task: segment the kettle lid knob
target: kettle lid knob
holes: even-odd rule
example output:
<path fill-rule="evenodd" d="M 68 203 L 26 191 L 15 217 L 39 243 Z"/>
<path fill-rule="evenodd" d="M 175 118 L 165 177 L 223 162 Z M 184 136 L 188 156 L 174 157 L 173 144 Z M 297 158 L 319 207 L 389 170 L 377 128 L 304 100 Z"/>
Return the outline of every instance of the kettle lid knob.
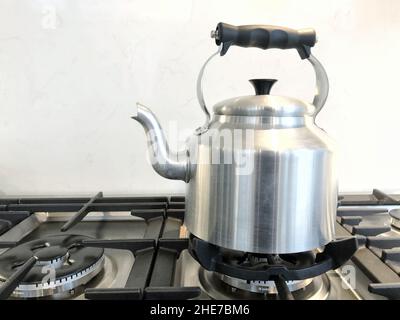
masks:
<path fill-rule="evenodd" d="M 255 94 L 258 95 L 266 95 L 270 94 L 270 90 L 277 80 L 275 79 L 250 79 L 249 81 L 253 86 L 255 90 Z"/>

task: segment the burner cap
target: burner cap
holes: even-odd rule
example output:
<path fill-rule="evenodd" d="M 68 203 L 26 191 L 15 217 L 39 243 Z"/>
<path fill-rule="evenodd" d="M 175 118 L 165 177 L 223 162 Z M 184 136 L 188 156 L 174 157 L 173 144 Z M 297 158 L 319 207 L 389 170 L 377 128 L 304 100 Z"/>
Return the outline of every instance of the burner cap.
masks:
<path fill-rule="evenodd" d="M 35 255 L 38 259 L 37 264 L 42 265 L 51 265 L 54 267 L 59 267 L 68 260 L 69 255 L 68 250 L 69 249 L 64 247 L 58 246 L 49 246 L 51 247 L 46 247 L 36 252 Z"/>
<path fill-rule="evenodd" d="M 0 256 L 0 280 L 5 281 L 15 273 L 20 266 L 33 256 L 38 258 L 36 265 L 31 269 L 13 293 L 13 297 L 41 297 L 69 291 L 89 281 L 100 272 L 104 263 L 104 249 L 84 247 L 80 245 L 82 240 L 90 239 L 89 237 L 80 235 L 72 235 L 60 234 L 23 243 L 8 250 Z"/>

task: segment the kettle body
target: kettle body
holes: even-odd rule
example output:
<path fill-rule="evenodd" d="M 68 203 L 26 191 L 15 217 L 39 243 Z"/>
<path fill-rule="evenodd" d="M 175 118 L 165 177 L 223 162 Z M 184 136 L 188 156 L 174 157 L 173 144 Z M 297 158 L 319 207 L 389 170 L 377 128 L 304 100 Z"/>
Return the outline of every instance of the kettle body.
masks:
<path fill-rule="evenodd" d="M 154 169 L 165 178 L 182 180 L 187 183 L 185 224 L 192 235 L 222 248 L 252 253 L 269 254 L 297 253 L 321 248 L 334 239 L 337 202 L 337 189 L 334 144 L 324 131 L 316 125 L 315 118 L 327 99 L 329 86 L 326 73 L 322 65 L 310 52 L 316 41 L 315 31 L 311 29 L 294 30 L 286 28 L 269 26 L 236 26 L 220 23 L 212 34 L 219 48 L 205 63 L 201 69 L 197 83 L 198 100 L 206 116 L 206 121 L 187 141 L 186 151 L 178 153 L 171 152 L 158 120 L 149 109 L 139 104 L 134 119 L 141 123 L 145 130 L 148 142 L 151 162 Z M 214 106 L 213 115 L 208 111 L 203 97 L 202 82 L 205 67 L 212 58 L 225 55 L 231 45 L 246 47 L 296 49 L 302 59 L 307 59 L 314 68 L 316 79 L 316 93 L 311 104 L 291 97 L 271 95 L 270 90 L 276 80 L 266 79 L 251 80 L 256 91 L 255 95 L 238 97 L 222 101 Z"/>
<path fill-rule="evenodd" d="M 337 182 L 336 178 L 334 144 L 324 131 L 316 126 L 312 118 L 308 116 L 282 117 L 274 117 L 214 115 L 209 128 L 200 138 L 190 144 L 192 154 L 197 154 L 197 163 L 191 166 L 190 179 L 187 186 L 185 223 L 189 231 L 197 237 L 221 247 L 248 252 L 277 254 L 302 252 L 322 247 L 334 239 L 334 230 L 337 202 Z M 235 136 L 245 136 L 247 131 L 252 136 L 233 142 Z M 226 144 L 214 143 L 222 140 Z M 251 143 L 250 149 L 246 141 Z"/>

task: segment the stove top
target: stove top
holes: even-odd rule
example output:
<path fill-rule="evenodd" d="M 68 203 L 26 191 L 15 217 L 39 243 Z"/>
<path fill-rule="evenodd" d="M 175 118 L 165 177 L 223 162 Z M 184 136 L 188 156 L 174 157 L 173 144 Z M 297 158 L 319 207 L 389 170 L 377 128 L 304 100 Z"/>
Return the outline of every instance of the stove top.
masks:
<path fill-rule="evenodd" d="M 208 271 L 201 267 L 188 251 L 189 239 L 184 224 L 185 205 L 183 196 L 129 197 L 103 197 L 101 192 L 90 198 L 0 198 L 0 299 L 127 299 L 139 300 L 168 299 L 282 299 L 286 297 L 292 299 L 400 299 L 400 232 L 398 228 L 400 217 L 400 195 L 388 195 L 376 189 L 370 194 L 343 194 L 339 199 L 336 230 L 337 238 L 357 237 L 359 248 L 352 258 L 341 267 L 310 279 L 285 281 L 283 287 L 290 292 L 285 296 L 279 295 L 280 282 L 268 281 L 246 281 L 215 272 Z"/>
<path fill-rule="evenodd" d="M 31 298 L 54 296 L 68 292 L 75 291 L 75 289 L 87 283 L 97 275 L 102 269 L 104 265 L 104 249 L 85 247 L 80 245 L 81 241 L 90 239 L 89 237 L 80 235 L 58 234 L 53 235 L 25 242 L 12 248 L 4 253 L 0 257 L 0 277 L 3 279 L 10 279 L 16 271 L 16 268 L 23 269 L 24 265 L 31 268 L 29 270 L 11 295 L 12 297 Z M 30 267 L 29 261 L 33 256 L 35 263 Z"/>

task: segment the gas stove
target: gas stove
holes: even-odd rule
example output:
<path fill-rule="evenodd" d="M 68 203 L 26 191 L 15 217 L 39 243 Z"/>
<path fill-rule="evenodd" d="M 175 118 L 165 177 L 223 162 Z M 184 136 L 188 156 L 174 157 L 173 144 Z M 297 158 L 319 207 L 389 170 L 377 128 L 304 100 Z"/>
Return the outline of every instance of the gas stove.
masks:
<path fill-rule="evenodd" d="M 183 299 L 284 299 L 307 300 L 339 299 L 348 300 L 375 299 L 400 299 L 400 195 L 388 195 L 376 189 L 370 194 L 344 194 L 339 197 L 336 226 L 336 237 L 339 244 L 356 238 L 359 248 L 352 257 L 338 268 L 304 279 L 247 280 L 219 270 L 209 270 L 203 267 L 200 259 L 194 259 L 190 251 L 196 239 L 189 235 L 184 225 L 185 201 L 184 196 L 104 197 L 101 192 L 90 198 L 0 198 L 0 299 L 111 299 L 149 300 L 160 299 L 174 300 Z M 321 252 L 307 252 L 291 255 L 261 255 L 245 253 L 241 255 L 229 253 L 229 259 L 237 264 L 249 266 L 250 271 L 266 263 L 287 267 L 307 265 L 313 267 L 329 263 L 321 259 Z"/>

